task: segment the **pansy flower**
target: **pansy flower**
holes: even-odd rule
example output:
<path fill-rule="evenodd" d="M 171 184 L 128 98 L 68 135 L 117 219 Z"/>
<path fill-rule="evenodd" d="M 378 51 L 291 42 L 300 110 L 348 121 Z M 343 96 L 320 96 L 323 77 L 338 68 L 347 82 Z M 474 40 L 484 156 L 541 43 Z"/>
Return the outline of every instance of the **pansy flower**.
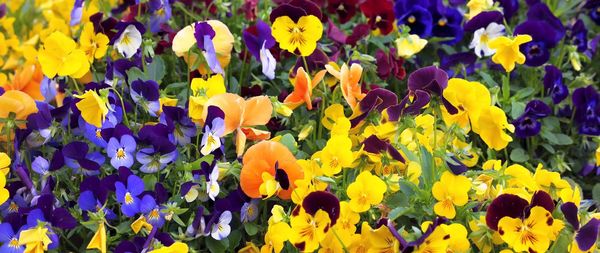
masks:
<path fill-rule="evenodd" d="M 600 135 L 600 94 L 592 85 L 585 87 L 577 88 L 573 93 L 572 99 L 575 111 L 575 120 L 579 125 L 579 134 L 596 135 Z"/>
<path fill-rule="evenodd" d="M 474 49 L 475 54 L 479 57 L 486 56 L 494 55 L 495 51 L 489 47 L 489 42 L 498 37 L 504 35 L 504 26 L 500 24 L 494 22 L 490 22 L 485 28 L 480 28 L 475 31 L 473 38 L 469 46 L 470 49 Z"/>
<path fill-rule="evenodd" d="M 511 72 L 514 68 L 516 63 L 521 64 L 525 63 L 526 59 L 525 55 L 520 52 L 520 46 L 532 40 L 532 36 L 526 34 L 524 35 L 518 35 L 513 39 L 508 38 L 504 36 L 498 37 L 489 42 L 489 47 L 493 50 L 495 50 L 492 60 L 494 63 L 501 64 L 506 72 Z"/>
<path fill-rule="evenodd" d="M 453 78 L 448 81 L 448 86 L 443 91 L 443 98 L 456 109 L 456 113 L 450 114 L 446 108 L 442 108 L 442 115 L 445 123 L 448 125 L 456 124 L 468 133 L 472 127 L 475 128 L 483 109 L 491 105 L 491 95 L 487 88 L 482 84 L 478 82 L 470 82 L 466 80 L 458 78 Z"/>
<path fill-rule="evenodd" d="M 389 34 L 394 28 L 395 15 L 394 14 L 393 4 L 391 0 L 368 0 L 360 4 L 360 9 L 363 13 L 368 19 L 368 23 L 372 30 L 383 35 Z"/>
<path fill-rule="evenodd" d="M 118 31 L 115 35 L 111 41 L 111 43 L 117 50 L 120 54 L 126 58 L 131 58 L 140 48 L 142 44 L 142 36 L 145 32 L 145 28 L 144 25 L 136 21 L 131 22 L 122 22 L 118 23 L 115 27 Z"/>
<path fill-rule="evenodd" d="M 147 173 L 154 173 L 161 170 L 166 167 L 169 163 L 173 162 L 177 159 L 178 155 L 177 149 L 170 152 L 162 153 L 154 149 L 154 147 L 146 147 L 148 148 L 143 148 L 139 150 L 136 154 L 136 160 L 142 164 L 140 171 Z"/>
<path fill-rule="evenodd" d="M 320 71 L 311 79 L 308 73 L 304 69 L 303 67 L 299 67 L 296 73 L 296 76 L 294 80 L 294 91 L 287 96 L 283 103 L 291 109 L 294 109 L 305 103 L 308 110 L 312 110 L 312 90 L 322 79 L 327 71 L 323 70 Z"/>
<path fill-rule="evenodd" d="M 401 80 L 405 78 L 406 74 L 406 70 L 403 66 L 404 62 L 403 58 L 398 56 L 396 48 L 391 48 L 388 54 L 384 50 L 380 49 L 377 50 L 375 55 L 377 68 L 377 74 L 382 80 L 386 80 L 389 76 L 393 76 L 397 79 Z"/>
<path fill-rule="evenodd" d="M 219 216 L 217 221 L 212 225 L 210 234 L 213 239 L 218 240 L 222 240 L 228 237 L 231 231 L 231 226 L 228 224 L 231 222 L 232 218 L 232 213 L 229 211 L 224 211 Z"/>
<path fill-rule="evenodd" d="M 133 155 L 136 149 L 136 144 L 135 140 L 132 136 L 128 135 L 120 136 L 120 139 L 113 137 L 108 142 L 106 151 L 109 157 L 111 157 L 111 164 L 114 168 L 118 168 L 122 166 L 128 167 L 128 168 L 132 166 L 134 162 L 134 157 Z"/>
<path fill-rule="evenodd" d="M 588 48 L 588 41 L 587 37 L 588 31 L 584 23 L 581 19 L 577 19 L 573 24 L 568 27 L 567 36 L 567 37 L 571 43 L 573 45 L 577 46 L 577 50 L 580 52 L 585 52 Z"/>
<path fill-rule="evenodd" d="M 190 143 L 192 137 L 196 136 L 196 126 L 189 116 L 185 109 L 179 107 L 173 106 L 169 106 L 163 105 L 162 108 L 163 111 L 160 116 L 159 121 L 170 129 L 173 129 L 172 134 L 174 138 L 176 144 L 183 145 Z"/>
<path fill-rule="evenodd" d="M 296 187 L 295 181 L 303 178 L 303 172 L 292 153 L 282 143 L 271 141 L 262 141 L 250 147 L 243 157 L 243 166 L 240 175 L 240 184 L 241 188 L 246 195 L 252 198 L 261 198 L 264 193 L 274 193 L 283 199 L 290 199 L 292 192 Z M 261 188 L 265 189 L 261 194 Z"/>
<path fill-rule="evenodd" d="M 296 21 L 287 16 L 281 16 L 276 18 L 272 26 L 272 35 L 279 44 L 279 47 L 293 53 L 303 56 L 308 56 L 317 48 L 317 41 L 321 38 L 323 31 L 323 26 L 318 17 L 312 15 L 299 17 Z"/>
<path fill-rule="evenodd" d="M 108 103 L 106 96 L 106 92 L 101 93 L 104 95 L 99 95 L 96 91 L 92 90 L 87 90 L 84 94 L 80 95 L 75 95 L 75 97 L 81 99 L 76 104 L 77 108 L 81 111 L 81 116 L 86 122 L 99 128 L 101 127 L 106 118 L 106 116 L 109 112 L 109 108 Z"/>
<path fill-rule="evenodd" d="M 144 183 L 142 179 L 135 175 L 131 175 L 127 177 L 127 183 L 126 185 L 119 181 L 115 182 L 115 193 L 118 201 L 121 206 L 121 210 L 125 216 L 130 217 L 134 216 L 140 212 L 140 205 L 141 200 L 138 196 L 144 191 Z"/>
<path fill-rule="evenodd" d="M 206 22 L 200 22 L 195 24 L 194 29 L 194 36 L 196 40 L 196 44 L 199 49 L 203 52 L 204 59 L 209 67 L 213 73 L 223 74 L 223 70 L 218 60 L 216 55 L 215 46 L 212 41 L 216 34 L 214 30 L 210 24 Z"/>
<path fill-rule="evenodd" d="M 433 23 L 433 18 L 431 13 L 428 9 L 429 1 L 395 1 L 395 11 L 396 17 L 398 21 L 398 25 L 407 25 L 410 29 L 410 33 L 425 38 L 430 36 L 432 31 Z"/>
<path fill-rule="evenodd" d="M 369 171 L 364 171 L 359 174 L 354 182 L 350 184 L 346 190 L 347 195 L 350 199 L 349 204 L 352 211 L 359 213 L 369 210 L 371 206 L 379 204 L 383 200 L 383 196 L 387 189 L 385 182 L 375 175 L 372 175 Z"/>
<path fill-rule="evenodd" d="M 13 253 L 19 253 L 24 252 L 25 249 L 26 248 L 19 244 L 19 236 L 14 231 L 10 223 L 6 222 L 7 223 L 0 223 L 0 241 L 3 245 L 0 248 L 0 252 Z"/>
<path fill-rule="evenodd" d="M 221 148 L 222 142 L 221 137 L 223 136 L 225 129 L 225 123 L 222 117 L 214 117 L 210 123 L 205 125 L 204 132 L 201 143 L 202 148 L 200 149 L 202 155 L 207 155 L 217 149 Z M 210 108 L 209 113 L 210 115 Z"/>
<path fill-rule="evenodd" d="M 156 116 L 160 108 L 159 95 L 159 90 L 158 83 L 152 80 L 144 81 L 137 79 L 131 83 L 131 88 L 130 93 L 133 100 L 136 104 L 142 107 L 144 111 L 148 112 L 152 116 Z"/>
<path fill-rule="evenodd" d="M 564 84 L 562 72 L 556 67 L 553 65 L 546 65 L 544 69 L 545 73 L 543 81 L 546 94 L 550 95 L 554 104 L 557 104 L 564 100 L 568 96 L 569 92 L 568 87 Z"/>
<path fill-rule="evenodd" d="M 434 210 L 436 214 L 446 218 L 453 219 L 456 215 L 456 211 L 455 206 L 464 206 L 468 201 L 468 193 L 471 188 L 471 183 L 467 177 L 460 175 L 455 175 L 447 171 L 442 174 L 441 179 L 433 185 L 432 192 L 434 198 L 439 201 L 434 206 Z"/>
<path fill-rule="evenodd" d="M 432 0 L 431 3 L 432 6 L 430 7 L 433 21 L 432 34 L 434 36 L 444 38 L 450 38 L 442 41 L 444 43 L 450 44 L 454 44 L 458 42 L 462 39 L 463 35 L 463 31 L 462 26 L 463 16 L 457 9 L 450 7 L 445 6 L 442 0 Z"/>
<path fill-rule="evenodd" d="M 340 83 L 340 87 L 342 91 L 342 95 L 350 107 L 354 109 L 359 101 L 364 98 L 366 94 L 363 94 L 361 90 L 360 82 L 363 69 L 360 64 L 353 63 L 350 67 L 345 62 L 339 70 L 338 70 L 329 64 L 325 66 L 327 72 L 335 77 Z"/>
<path fill-rule="evenodd" d="M 242 222 L 251 222 L 255 220 L 258 218 L 259 212 L 259 205 L 260 199 L 252 199 L 252 200 L 243 204 L 240 215 L 240 218 Z"/>
<path fill-rule="evenodd" d="M 520 117 L 513 121 L 513 125 L 515 125 L 515 135 L 520 138 L 524 138 L 534 136 L 538 134 L 541 130 L 542 123 L 539 120 L 548 116 L 552 113 L 552 109 L 541 100 L 531 100 L 526 106 L 524 113 Z"/>
<path fill-rule="evenodd" d="M 153 33 L 159 32 L 161 29 L 161 25 L 167 22 L 171 17 L 171 8 L 170 4 L 168 0 L 152 0 L 148 2 L 148 6 L 149 10 L 152 14 L 150 17 L 149 23 L 150 31 Z"/>
<path fill-rule="evenodd" d="M 76 42 L 66 35 L 58 31 L 51 34 L 43 40 L 43 47 L 38 54 L 38 59 L 42 68 L 44 75 L 50 78 L 57 76 L 70 76 L 76 78 L 80 78 L 89 71 L 90 65 L 84 51 L 78 48 Z"/>
<path fill-rule="evenodd" d="M 327 0 L 327 11 L 333 14 L 333 13 L 337 14 L 340 23 L 343 24 L 351 20 L 356 13 L 357 9 L 358 0 Z"/>
<path fill-rule="evenodd" d="M 226 91 L 224 77 L 220 74 L 215 74 L 205 79 L 203 78 L 193 78 L 191 84 L 191 91 L 189 102 L 189 113 L 190 117 L 196 121 L 200 121 L 205 109 L 207 101 L 215 95 L 224 94 Z"/>
<path fill-rule="evenodd" d="M 276 63 L 274 58 L 269 49 L 275 45 L 275 39 L 271 34 L 271 30 L 270 26 L 261 20 L 257 20 L 255 25 L 249 27 L 244 30 L 242 36 L 248 50 L 257 60 L 261 61 L 262 67 L 262 72 L 270 79 L 274 79 L 274 72 Z"/>
<path fill-rule="evenodd" d="M 109 38 L 105 34 L 101 33 L 95 33 L 93 23 L 89 22 L 85 24 L 79 39 L 80 48 L 84 51 L 90 63 L 95 59 L 100 59 L 105 56 L 108 48 Z"/>
<path fill-rule="evenodd" d="M 97 174 L 101 164 L 103 164 L 105 157 L 98 152 L 94 152 L 88 153 L 89 147 L 87 143 L 78 141 L 73 141 L 63 147 L 61 151 L 55 153 L 51 162 L 50 163 L 50 170 L 55 170 L 61 167 L 66 164 L 69 167 L 75 170 L 82 168 L 85 173 L 89 174 Z"/>
<path fill-rule="evenodd" d="M 572 226 L 575 231 L 575 234 L 573 242 L 570 247 L 571 247 L 571 252 L 588 252 L 596 248 L 596 243 L 600 229 L 600 220 L 595 217 L 591 218 L 586 224 L 582 225 L 580 223 L 580 219 L 578 213 L 578 207 L 575 203 L 571 202 L 567 202 L 559 206 L 566 219 L 568 223 Z"/>
<path fill-rule="evenodd" d="M 213 97 L 207 101 L 206 107 L 215 106 L 224 111 L 225 128 L 223 136 L 236 131 L 236 138 L 235 142 L 238 156 L 242 155 L 245 148 L 246 139 L 255 140 L 263 140 L 269 138 L 270 132 L 262 131 L 252 127 L 266 124 L 271 117 L 272 111 L 272 105 L 270 100 L 265 96 L 252 97 L 246 100 L 238 95 L 230 93 L 224 93 Z M 207 120 L 208 110 L 205 110 L 202 118 Z"/>

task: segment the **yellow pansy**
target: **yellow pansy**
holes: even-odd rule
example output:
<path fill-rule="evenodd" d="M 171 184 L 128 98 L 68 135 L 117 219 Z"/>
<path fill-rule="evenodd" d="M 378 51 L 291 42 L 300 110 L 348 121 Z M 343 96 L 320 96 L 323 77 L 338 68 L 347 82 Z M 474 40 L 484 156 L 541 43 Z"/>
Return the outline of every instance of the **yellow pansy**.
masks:
<path fill-rule="evenodd" d="M 25 253 L 41 253 L 47 250 L 49 245 L 52 241 L 48 235 L 48 229 L 44 226 L 39 225 L 28 230 L 22 230 L 19 235 L 19 240 L 18 245 L 26 245 Z"/>
<path fill-rule="evenodd" d="M 513 39 L 503 36 L 498 37 L 489 42 L 489 47 L 497 52 L 492 56 L 492 61 L 498 64 L 502 65 L 506 72 L 510 72 L 515 68 L 515 63 L 522 64 L 525 62 L 526 58 L 524 54 L 519 51 L 520 45 L 528 42 L 532 40 L 532 36 L 524 34 L 526 35 L 518 35 Z"/>
<path fill-rule="evenodd" d="M 109 111 L 107 99 L 101 97 L 98 93 L 93 90 L 87 90 L 84 94 L 80 95 L 73 95 L 77 98 L 82 99 L 76 103 L 76 107 L 81 111 L 81 116 L 86 122 L 99 128 L 101 127 Z"/>
<path fill-rule="evenodd" d="M 456 216 L 455 206 L 463 206 L 469 201 L 468 193 L 471 188 L 471 182 L 467 177 L 460 175 L 455 175 L 451 172 L 445 171 L 439 181 L 434 184 L 432 189 L 433 197 L 438 201 L 434 206 L 434 210 L 437 215 L 452 219 Z"/>
<path fill-rule="evenodd" d="M 497 231 L 492 230 L 487 226 L 485 216 L 483 215 L 478 218 L 479 219 L 474 219 L 469 222 L 469 227 L 471 230 L 470 238 L 471 238 L 475 245 L 481 252 L 486 253 L 490 252 L 494 249 L 494 245 L 499 245 L 504 243 L 502 239 Z"/>
<path fill-rule="evenodd" d="M 369 252 L 376 252 L 395 253 L 400 252 L 400 244 L 399 242 L 387 226 L 381 226 L 377 229 L 373 229 L 365 223 L 363 223 L 362 229 L 368 229 L 368 238 L 370 246 Z"/>
<path fill-rule="evenodd" d="M 360 215 L 352 210 L 350 207 L 349 203 L 346 201 L 341 201 L 340 204 L 340 215 L 335 225 L 335 227 L 339 229 L 340 230 L 348 231 L 352 233 L 356 232 L 356 226 L 355 226 L 360 220 Z"/>
<path fill-rule="evenodd" d="M 368 171 L 362 171 L 357 177 L 354 182 L 349 185 L 346 192 L 350 200 L 349 204 L 352 211 L 359 213 L 369 210 L 372 205 L 376 205 L 380 203 L 383 199 L 384 194 L 387 189 L 385 182 L 377 176 L 373 175 Z"/>
<path fill-rule="evenodd" d="M 153 250 L 148 253 L 188 253 L 189 249 L 188 245 L 185 243 L 179 242 L 175 242 L 169 246 L 165 246 L 158 249 Z"/>
<path fill-rule="evenodd" d="M 500 160 L 490 159 L 492 160 L 487 160 L 487 161 L 483 163 L 482 168 L 484 170 L 492 170 L 492 169 L 497 171 L 501 169 L 502 167 L 502 161 Z"/>
<path fill-rule="evenodd" d="M 447 252 L 457 253 L 461 253 L 468 252 L 470 248 L 470 243 L 467 237 L 468 233 L 466 228 L 462 224 L 454 223 L 449 225 L 443 224 L 441 226 L 450 236 Z"/>
<path fill-rule="evenodd" d="M 56 76 L 70 76 L 74 78 L 79 78 L 83 76 L 88 72 L 90 65 L 85 53 L 83 50 L 76 48 L 78 46 L 73 39 L 60 32 L 52 32 L 43 42 L 43 49 L 39 50 L 38 59 L 42 67 L 42 71 L 47 77 L 52 78 Z"/>
<path fill-rule="evenodd" d="M 148 223 L 144 215 L 140 215 L 140 217 L 131 224 L 130 227 L 131 227 L 133 232 L 136 234 L 143 228 L 144 228 L 149 231 L 151 231 L 153 227 L 152 224 Z"/>
<path fill-rule="evenodd" d="M 469 13 L 465 15 L 467 19 L 471 19 L 476 16 L 483 11 L 490 9 L 493 5 L 494 4 L 493 0 L 471 0 L 467 3 L 467 7 L 469 8 Z"/>
<path fill-rule="evenodd" d="M 290 222 L 292 231 L 289 241 L 301 251 L 308 252 L 312 252 L 318 248 L 320 243 L 325 237 L 326 233 L 330 228 L 330 224 L 331 222 L 328 213 L 322 210 L 317 211 L 314 216 L 307 213 L 302 209 L 301 209 L 298 215 L 292 217 Z"/>
<path fill-rule="evenodd" d="M 407 59 L 411 57 L 419 52 L 425 47 L 428 42 L 424 39 L 421 39 L 418 35 L 412 34 L 407 36 L 403 36 L 395 40 L 397 51 L 397 55 L 403 58 Z"/>
<path fill-rule="evenodd" d="M 265 244 L 261 247 L 260 252 L 263 253 L 278 253 L 282 251 L 285 242 L 289 240 L 289 236 L 292 231 L 290 227 L 287 223 L 283 222 L 279 222 L 274 224 L 270 224 L 264 237 Z"/>
<path fill-rule="evenodd" d="M 301 16 L 296 23 L 289 16 L 281 16 L 275 19 L 272 25 L 272 35 L 279 44 L 279 47 L 292 53 L 301 55 L 302 56 L 310 56 L 316 48 L 317 42 L 322 36 L 323 30 L 323 26 L 319 18 L 313 15 Z"/>
<path fill-rule="evenodd" d="M 504 175 L 510 176 L 510 179 L 508 179 L 508 186 L 518 188 L 524 188 L 532 192 L 538 190 L 538 186 L 531 172 L 526 168 L 521 165 L 517 164 L 512 165 L 507 167 L 504 171 Z M 524 198 L 527 199 L 529 198 Z"/>
<path fill-rule="evenodd" d="M 502 150 L 513 140 L 511 136 L 507 134 L 504 130 L 507 130 L 512 133 L 515 128 L 513 125 L 508 123 L 507 118 L 503 110 L 495 106 L 489 106 L 481 111 L 481 114 L 474 129 L 473 129 L 489 147 L 495 150 Z"/>
<path fill-rule="evenodd" d="M 7 175 L 10 169 L 9 167 L 11 163 L 11 159 L 6 153 L 2 152 L 0 152 L 0 170 L 1 174 Z"/>
<path fill-rule="evenodd" d="M 531 252 L 546 252 L 550 244 L 549 232 L 554 221 L 550 212 L 539 206 L 534 206 L 531 210 L 529 217 L 523 220 L 521 218 L 503 217 L 498 224 L 498 232 L 503 240 L 514 250 L 518 252 L 526 251 Z"/>
<path fill-rule="evenodd" d="M 105 56 L 108 48 L 109 38 L 105 34 L 99 33 L 95 33 L 93 23 L 89 22 L 85 24 L 80 36 L 79 41 L 80 47 L 85 53 L 90 64 L 95 59 L 99 59 Z"/>
<path fill-rule="evenodd" d="M 344 113 L 344 107 L 340 104 L 333 104 L 331 105 L 325 109 L 323 118 L 321 120 L 322 125 L 326 128 L 326 129 L 331 130 L 339 118 L 346 118 L 345 114 Z"/>
<path fill-rule="evenodd" d="M 424 242 L 419 245 L 413 252 L 418 253 L 422 253 L 439 252 L 441 253 L 450 252 L 452 251 L 448 251 L 448 247 L 450 242 L 451 235 L 443 228 L 441 226 L 437 226 L 430 235 L 425 238 Z M 427 225 L 423 225 L 421 230 L 425 231 L 428 226 Z"/>
<path fill-rule="evenodd" d="M 221 74 L 215 74 L 206 79 L 202 78 L 196 78 L 192 79 L 190 87 L 191 91 L 189 102 L 189 116 L 195 121 L 201 121 L 206 102 L 213 96 L 226 93 L 224 78 Z"/>
<path fill-rule="evenodd" d="M 91 240 L 87 246 L 86 249 L 98 249 L 100 252 L 105 253 L 107 252 L 107 235 L 104 223 L 103 221 L 99 223 L 98 228 L 95 233 Z"/>
<path fill-rule="evenodd" d="M 570 188 L 570 184 L 565 180 L 561 178 L 560 173 L 556 172 L 552 172 L 544 169 L 542 164 L 538 164 L 534 176 L 535 181 L 539 186 L 540 189 L 554 196 L 558 195 L 559 192 L 563 189 Z"/>
<path fill-rule="evenodd" d="M 444 121 L 447 125 L 457 124 L 468 133 L 470 130 L 472 125 L 476 124 L 483 109 L 491 105 L 491 98 L 490 93 L 486 87 L 482 84 L 474 81 L 472 82 L 459 78 L 453 78 L 448 81 L 448 86 L 443 92 L 443 97 L 459 111 L 454 114 L 449 114 L 445 107 L 442 107 L 442 114 Z"/>
<path fill-rule="evenodd" d="M 351 166 L 354 159 L 353 154 L 351 150 L 352 146 L 352 142 L 347 136 L 339 135 L 335 135 L 330 138 L 327 143 L 324 149 L 320 152 L 320 156 L 322 165 L 322 170 L 324 174 L 328 176 L 332 176 L 337 174 L 341 172 L 342 168 L 347 168 Z"/>

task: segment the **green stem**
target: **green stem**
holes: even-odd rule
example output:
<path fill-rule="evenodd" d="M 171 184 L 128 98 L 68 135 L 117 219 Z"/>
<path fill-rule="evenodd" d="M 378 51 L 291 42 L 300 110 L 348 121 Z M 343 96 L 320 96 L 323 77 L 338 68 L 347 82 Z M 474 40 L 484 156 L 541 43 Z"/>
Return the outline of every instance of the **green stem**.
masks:
<path fill-rule="evenodd" d="M 121 103 L 124 122 L 128 127 L 130 127 L 126 112 L 126 107 L 125 109 L 124 101 L 121 95 L 115 88 L 111 88 L 119 98 Z"/>

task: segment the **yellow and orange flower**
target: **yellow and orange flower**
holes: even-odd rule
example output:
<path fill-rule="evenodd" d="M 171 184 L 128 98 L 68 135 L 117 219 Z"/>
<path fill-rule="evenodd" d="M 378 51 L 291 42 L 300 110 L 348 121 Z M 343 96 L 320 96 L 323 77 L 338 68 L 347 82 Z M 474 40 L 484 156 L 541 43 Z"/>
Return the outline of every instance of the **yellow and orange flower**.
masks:
<path fill-rule="evenodd" d="M 313 88 L 321 81 L 325 74 L 325 70 L 319 71 L 312 80 L 309 75 L 302 66 L 297 69 L 296 76 L 294 86 L 294 91 L 288 95 L 284 101 L 284 104 L 292 110 L 305 103 L 308 110 L 312 110 L 312 101 L 311 97 Z"/>

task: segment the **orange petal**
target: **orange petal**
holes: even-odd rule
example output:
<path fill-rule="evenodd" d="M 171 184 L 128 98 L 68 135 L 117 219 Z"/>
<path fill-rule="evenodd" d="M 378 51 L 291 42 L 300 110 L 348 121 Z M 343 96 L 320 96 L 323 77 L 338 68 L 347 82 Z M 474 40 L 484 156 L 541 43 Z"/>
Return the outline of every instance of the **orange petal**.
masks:
<path fill-rule="evenodd" d="M 267 172 L 274 175 L 274 166 L 270 166 L 265 160 L 255 159 L 249 162 L 244 162 L 244 165 L 240 173 L 240 186 L 243 192 L 248 196 L 252 198 L 261 198 L 261 195 L 259 189 L 262 182 L 262 173 Z"/>
<path fill-rule="evenodd" d="M 271 117 L 273 109 L 270 99 L 266 96 L 256 96 L 258 97 L 253 97 L 245 101 L 244 105 L 243 122 L 241 122 L 240 126 L 250 126 L 263 125 L 267 124 Z"/>

